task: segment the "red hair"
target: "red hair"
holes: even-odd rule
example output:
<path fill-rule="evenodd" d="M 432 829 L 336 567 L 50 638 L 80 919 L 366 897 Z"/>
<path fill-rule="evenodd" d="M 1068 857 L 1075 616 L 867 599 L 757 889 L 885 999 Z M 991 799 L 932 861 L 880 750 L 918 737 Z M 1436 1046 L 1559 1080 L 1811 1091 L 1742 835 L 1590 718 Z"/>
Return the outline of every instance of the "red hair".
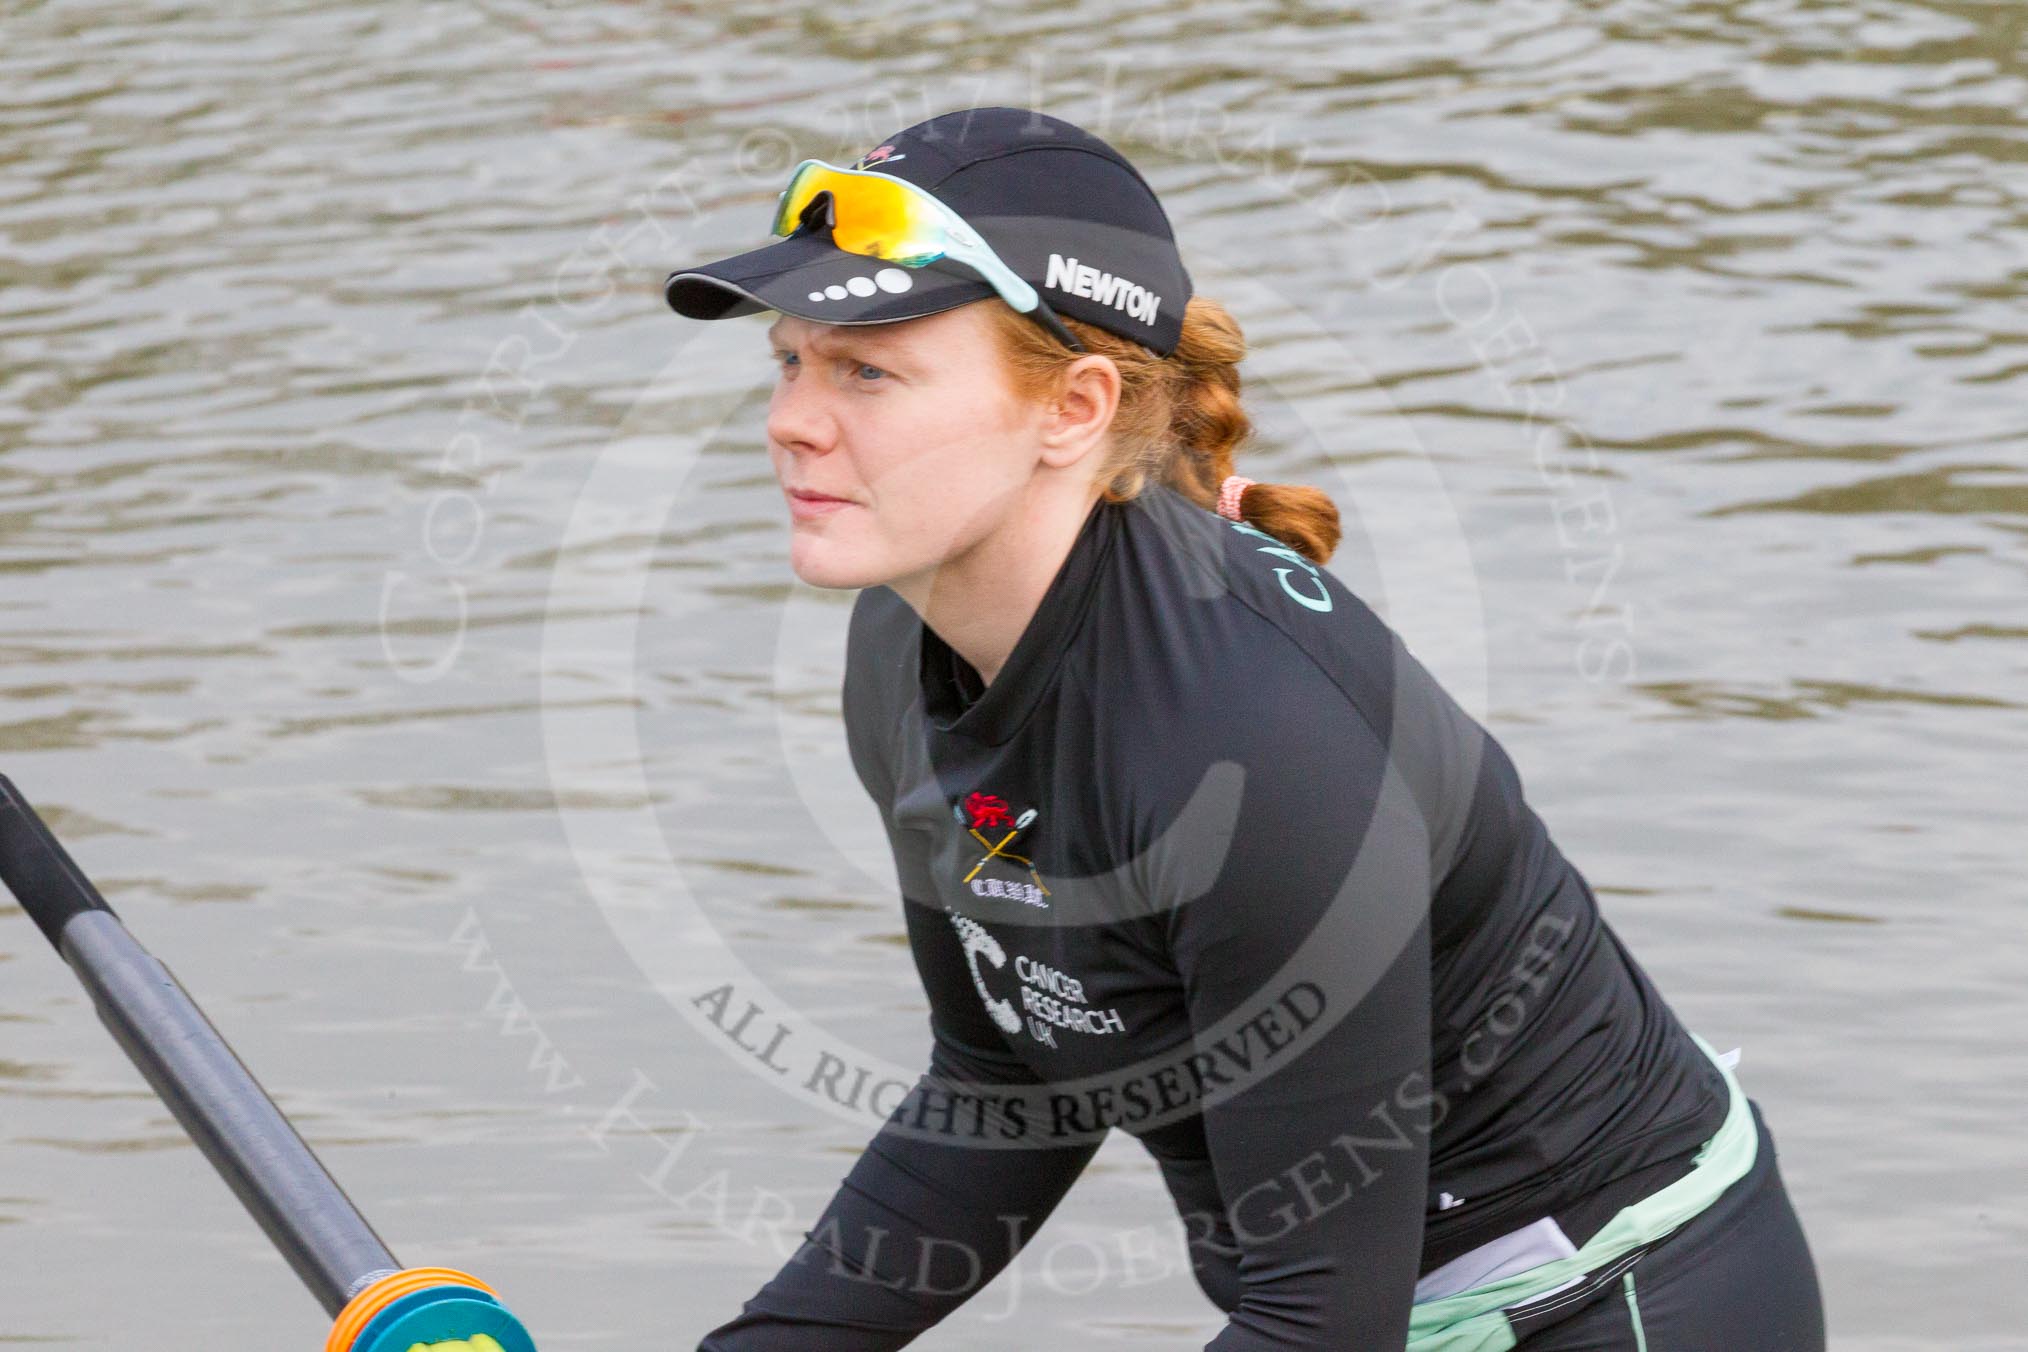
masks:
<path fill-rule="evenodd" d="M 1151 481 L 1166 484 L 1207 509 L 1215 511 L 1220 485 L 1234 470 L 1235 452 L 1252 433 L 1252 423 L 1241 404 L 1238 364 L 1247 349 L 1239 325 L 1220 303 L 1195 295 L 1186 305 L 1178 347 L 1166 359 L 1133 341 L 1067 316 L 1063 321 L 1091 353 L 1111 357 L 1121 374 L 1120 402 L 1110 429 L 1111 450 L 1099 473 L 1103 498 L 1114 503 L 1133 499 Z M 1240 511 L 1245 520 L 1320 565 L 1328 560 L 1342 538 L 1338 508 L 1326 491 L 1307 485 L 1256 482 L 1242 491 Z M 1001 303 L 988 307 L 1012 387 L 1019 397 L 1042 400 L 1057 391 L 1063 369 L 1080 358 L 1028 317 Z"/>

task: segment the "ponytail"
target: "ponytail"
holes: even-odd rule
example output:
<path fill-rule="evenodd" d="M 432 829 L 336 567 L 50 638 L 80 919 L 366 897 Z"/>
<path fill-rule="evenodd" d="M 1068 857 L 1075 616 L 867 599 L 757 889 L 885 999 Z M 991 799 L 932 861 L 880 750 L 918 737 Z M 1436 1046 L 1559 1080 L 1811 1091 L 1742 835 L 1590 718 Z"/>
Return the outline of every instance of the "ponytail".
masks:
<path fill-rule="evenodd" d="M 1105 501 L 1130 501 L 1151 481 L 1165 484 L 1206 509 L 1216 511 L 1221 485 L 1234 471 L 1235 452 L 1253 432 L 1252 423 L 1241 403 L 1238 364 L 1247 350 L 1239 325 L 1222 305 L 1206 297 L 1194 295 L 1186 305 L 1178 347 L 1165 359 L 1133 341 L 1064 316 L 1064 322 L 1089 351 L 1113 359 L 1122 377 L 1120 402 L 1111 427 L 1113 450 L 1100 475 Z M 1253 482 L 1240 492 L 1239 517 L 1320 565 L 1328 561 L 1342 537 L 1338 508 L 1327 492 L 1308 485 Z M 1013 386 L 1023 396 L 1040 397 L 1052 389 L 1058 371 L 1079 357 L 1009 306 L 993 306 L 993 311 Z"/>

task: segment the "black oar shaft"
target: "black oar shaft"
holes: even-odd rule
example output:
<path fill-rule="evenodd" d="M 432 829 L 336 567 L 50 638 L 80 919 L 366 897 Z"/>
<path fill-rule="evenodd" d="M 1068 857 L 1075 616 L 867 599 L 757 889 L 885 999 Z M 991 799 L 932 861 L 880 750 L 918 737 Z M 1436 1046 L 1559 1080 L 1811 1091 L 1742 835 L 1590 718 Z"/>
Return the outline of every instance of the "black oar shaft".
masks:
<path fill-rule="evenodd" d="M 47 935 L 90 992 L 102 1021 L 315 1297 L 334 1318 L 350 1297 L 374 1278 L 401 1266 L 171 973 L 133 938 L 11 783 L 0 775 L 0 879 Z"/>

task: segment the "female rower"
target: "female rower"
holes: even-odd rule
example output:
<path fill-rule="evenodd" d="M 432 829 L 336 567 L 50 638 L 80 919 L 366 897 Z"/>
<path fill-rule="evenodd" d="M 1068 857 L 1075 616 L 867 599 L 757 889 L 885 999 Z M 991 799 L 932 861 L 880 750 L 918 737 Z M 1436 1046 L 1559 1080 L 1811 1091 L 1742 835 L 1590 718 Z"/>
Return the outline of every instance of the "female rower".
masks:
<path fill-rule="evenodd" d="M 806 160 L 779 199 L 773 244 L 670 276 L 669 304 L 693 319 L 777 312 L 767 446 L 793 518 L 791 565 L 807 584 L 860 589 L 851 620 L 843 709 L 853 763 L 888 830 L 933 1038 L 927 1073 L 881 1127 L 791 1261 L 701 1345 L 703 1352 L 866 1352 L 903 1347 L 993 1278 L 1033 1236 L 1114 1126 L 1146 1145 L 1177 1204 L 1200 1287 L 1229 1318 L 1210 1350 L 1821 1352 L 1825 1333 L 1815 1270 L 1764 1124 L 1726 1060 L 1684 1028 L 1600 915 L 1592 890 L 1524 799 L 1515 765 L 1364 603 L 1323 567 L 1340 538 L 1336 508 L 1323 491 L 1238 476 L 1240 328 L 1191 285 L 1157 196 L 1117 150 L 1071 123 L 1022 108 L 978 108 L 939 116 L 895 134 L 848 168 Z"/>

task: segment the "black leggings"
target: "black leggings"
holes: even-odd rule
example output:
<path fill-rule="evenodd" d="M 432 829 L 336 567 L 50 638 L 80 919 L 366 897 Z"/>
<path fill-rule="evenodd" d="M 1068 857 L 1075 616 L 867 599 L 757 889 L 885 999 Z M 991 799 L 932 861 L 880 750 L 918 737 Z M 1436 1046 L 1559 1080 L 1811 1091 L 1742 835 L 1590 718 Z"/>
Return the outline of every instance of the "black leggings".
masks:
<path fill-rule="evenodd" d="M 1750 1100 L 1759 1140 L 1755 1166 L 1705 1210 L 1672 1234 L 1588 1277 L 1581 1286 L 1509 1310 L 1518 1339 L 1515 1352 L 1824 1352 L 1824 1315 L 1814 1262 L 1778 1170 L 1773 1141 L 1757 1104 Z"/>

